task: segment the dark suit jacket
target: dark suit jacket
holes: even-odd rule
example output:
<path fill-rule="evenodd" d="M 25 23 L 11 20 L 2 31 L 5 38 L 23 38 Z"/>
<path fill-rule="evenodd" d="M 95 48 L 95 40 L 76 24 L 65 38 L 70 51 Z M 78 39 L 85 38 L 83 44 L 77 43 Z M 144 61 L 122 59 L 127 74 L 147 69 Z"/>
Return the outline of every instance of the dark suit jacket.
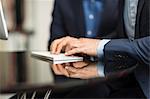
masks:
<path fill-rule="evenodd" d="M 149 55 L 150 49 L 150 37 L 146 37 L 150 35 L 149 26 L 149 0 L 139 0 L 137 17 L 136 18 L 136 31 L 135 29 L 136 40 L 133 41 L 128 39 L 129 38 L 123 39 L 115 39 L 110 41 L 105 47 L 104 51 L 105 69 L 105 74 L 108 75 L 114 74 L 118 72 L 121 74 L 126 70 L 134 69 L 135 76 L 141 87 L 146 96 L 149 97 L 149 79 L 150 61 L 150 53 Z M 123 21 L 123 17 L 120 17 L 120 21 L 119 26 L 117 30 L 117 32 L 124 34 L 126 34 Z M 123 16 L 123 12 L 124 10 L 122 8 L 124 4 L 124 1 L 122 0 L 121 6 L 120 6 L 122 10 L 120 16 Z M 141 38 L 143 39 L 140 39 Z M 138 67 L 135 67 L 136 66 Z"/>
<path fill-rule="evenodd" d="M 82 3 L 82 0 L 55 0 L 54 9 L 52 16 L 53 16 L 53 20 L 51 26 L 51 31 L 49 43 L 48 45 L 50 45 L 53 40 L 63 37 L 68 36 L 77 37 L 77 38 L 81 37 L 85 37 L 86 30 L 85 27 L 85 20 Z M 101 19 L 102 20 L 101 24 L 98 29 L 99 29 L 97 34 L 98 34 L 96 38 L 116 38 L 117 36 L 116 32 L 113 32 L 116 28 L 118 21 L 119 5 L 119 1 L 121 0 L 104 0 L 104 8 Z M 48 47 L 49 49 L 49 46 Z"/>

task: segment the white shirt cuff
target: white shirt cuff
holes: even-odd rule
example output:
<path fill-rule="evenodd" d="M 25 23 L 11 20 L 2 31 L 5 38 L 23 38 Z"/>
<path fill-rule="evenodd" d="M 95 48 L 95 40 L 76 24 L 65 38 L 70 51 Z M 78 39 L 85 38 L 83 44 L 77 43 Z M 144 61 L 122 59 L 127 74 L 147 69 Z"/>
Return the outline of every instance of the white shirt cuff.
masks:
<path fill-rule="evenodd" d="M 97 70 L 99 77 L 105 77 L 104 70 L 104 64 L 102 62 L 98 62 L 97 66 Z"/>
<path fill-rule="evenodd" d="M 104 57 L 104 51 L 103 53 L 104 47 L 110 40 L 111 39 L 102 39 L 104 40 L 100 40 L 97 48 L 97 54 L 98 58 L 102 59 L 103 55 Z"/>

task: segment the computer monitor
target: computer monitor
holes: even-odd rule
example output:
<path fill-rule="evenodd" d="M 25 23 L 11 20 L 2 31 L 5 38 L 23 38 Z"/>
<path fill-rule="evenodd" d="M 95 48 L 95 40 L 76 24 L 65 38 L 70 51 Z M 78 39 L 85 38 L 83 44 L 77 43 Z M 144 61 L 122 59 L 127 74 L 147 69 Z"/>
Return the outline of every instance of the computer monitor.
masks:
<path fill-rule="evenodd" d="M 1 0 L 0 3 L 0 39 L 7 40 L 8 38 L 8 32 L 6 22 L 4 16 L 2 5 Z"/>

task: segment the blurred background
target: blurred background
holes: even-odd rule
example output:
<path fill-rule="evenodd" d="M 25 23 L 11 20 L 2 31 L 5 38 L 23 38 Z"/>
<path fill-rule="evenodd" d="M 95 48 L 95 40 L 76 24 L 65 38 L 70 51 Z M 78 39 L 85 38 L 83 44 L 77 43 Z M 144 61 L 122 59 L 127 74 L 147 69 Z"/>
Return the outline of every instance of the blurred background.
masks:
<path fill-rule="evenodd" d="M 53 1 L 55 0 L 1 0 L 3 5 L 4 10 L 8 28 L 9 30 L 9 37 L 8 41 L 4 41 L 0 40 L 0 51 L 13 51 L 32 50 L 47 50 L 47 44 L 49 36 L 49 30 L 51 22 L 51 15 L 53 8 Z"/>
<path fill-rule="evenodd" d="M 8 29 L 9 31 L 9 39 L 6 41 L 0 40 L 0 50 L 1 52 L 5 51 L 7 52 L 24 51 L 28 51 L 47 50 L 47 45 L 48 43 L 50 26 L 52 18 L 51 17 L 51 12 L 52 14 L 54 0 L 1 0 L 3 5 L 4 11 Z M 48 75 L 49 73 L 48 65 L 47 68 L 41 66 L 40 68 L 36 68 L 37 73 L 31 75 L 32 79 L 41 79 L 45 80 L 48 79 L 47 77 L 43 78 L 43 75 Z M 0 95 L 0 99 L 7 99 L 12 95 Z M 38 70 L 42 70 L 44 72 L 42 73 L 38 74 Z M 40 65 L 40 63 L 33 63 L 33 65 Z M 30 70 L 34 70 L 35 72 L 35 68 L 30 68 Z M 50 80 L 53 78 L 49 79 Z"/>

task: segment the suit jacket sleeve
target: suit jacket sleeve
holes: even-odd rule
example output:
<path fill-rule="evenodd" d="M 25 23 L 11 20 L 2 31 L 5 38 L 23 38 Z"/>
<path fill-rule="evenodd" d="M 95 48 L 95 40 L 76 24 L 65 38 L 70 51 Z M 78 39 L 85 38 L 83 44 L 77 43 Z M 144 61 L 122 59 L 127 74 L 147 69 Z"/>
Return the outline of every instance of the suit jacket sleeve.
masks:
<path fill-rule="evenodd" d="M 122 73 L 120 72 L 133 68 L 135 68 L 136 64 L 141 63 L 145 65 L 149 65 L 150 61 L 150 53 L 149 55 L 150 49 L 150 36 L 146 37 L 132 41 L 131 41 L 127 39 L 120 39 L 112 40 L 108 43 L 105 45 L 104 52 L 104 57 L 105 67 L 104 71 L 106 76 L 110 74 L 113 74 L 118 72 Z"/>
<path fill-rule="evenodd" d="M 55 0 L 53 13 L 52 14 L 52 20 L 53 18 L 50 30 L 50 38 L 48 44 L 48 51 L 50 46 L 50 45 L 52 42 L 53 41 L 56 39 L 63 37 L 67 35 L 65 31 L 65 27 L 63 26 L 65 26 L 63 20 L 64 22 L 62 13 L 61 8 L 61 1 L 59 0 Z"/>

